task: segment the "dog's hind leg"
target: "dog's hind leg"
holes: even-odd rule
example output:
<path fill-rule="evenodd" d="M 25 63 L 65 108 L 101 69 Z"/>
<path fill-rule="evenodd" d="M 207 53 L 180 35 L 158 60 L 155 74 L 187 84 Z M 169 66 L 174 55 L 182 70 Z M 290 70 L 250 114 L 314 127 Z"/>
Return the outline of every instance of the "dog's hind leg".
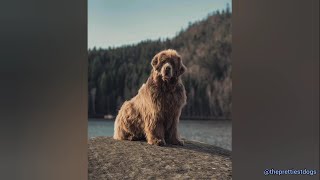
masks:
<path fill-rule="evenodd" d="M 118 116 L 115 121 L 114 128 L 114 134 L 113 138 L 117 140 L 123 140 L 127 139 L 128 134 L 127 133 L 121 126 L 120 123 L 121 123 L 119 119 L 118 120 Z"/>
<path fill-rule="evenodd" d="M 117 140 L 125 140 L 127 136 L 126 134 L 127 134 L 124 130 L 119 127 L 117 128 L 115 128 L 115 130 L 113 138 Z"/>

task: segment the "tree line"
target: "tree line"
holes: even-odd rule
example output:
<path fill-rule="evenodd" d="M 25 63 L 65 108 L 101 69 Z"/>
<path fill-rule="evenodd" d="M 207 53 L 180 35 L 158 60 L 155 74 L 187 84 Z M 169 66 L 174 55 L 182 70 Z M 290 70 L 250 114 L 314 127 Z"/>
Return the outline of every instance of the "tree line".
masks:
<path fill-rule="evenodd" d="M 151 70 L 150 62 L 154 55 L 160 51 L 169 48 L 176 49 L 182 57 L 184 63 L 188 69 L 182 77 L 187 93 L 187 104 L 184 108 L 182 114 L 182 118 L 198 118 L 205 117 L 230 119 L 232 111 L 232 82 L 231 73 L 232 69 L 231 60 L 232 45 L 231 22 L 231 12 L 229 6 L 225 10 L 212 12 L 205 18 L 193 23 L 189 23 L 188 27 L 182 30 L 172 39 L 145 40 L 137 44 L 129 45 L 124 45 L 120 47 L 110 47 L 106 49 L 94 48 L 88 50 L 88 90 L 89 104 L 88 108 L 89 116 L 100 114 L 104 114 L 116 115 L 122 103 L 136 95 L 138 90 L 148 77 Z"/>

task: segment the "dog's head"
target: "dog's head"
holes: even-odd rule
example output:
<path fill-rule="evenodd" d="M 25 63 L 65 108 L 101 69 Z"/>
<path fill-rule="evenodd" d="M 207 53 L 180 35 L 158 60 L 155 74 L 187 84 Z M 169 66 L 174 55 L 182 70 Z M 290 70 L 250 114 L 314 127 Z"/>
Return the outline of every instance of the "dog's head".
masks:
<path fill-rule="evenodd" d="M 167 81 L 171 79 L 172 78 L 176 78 L 183 74 L 186 70 L 186 68 L 182 62 L 181 56 L 175 51 L 175 50 L 169 49 L 160 52 L 153 57 L 151 64 L 152 66 L 155 73 L 156 71 L 157 75 L 161 76 L 162 80 Z"/>

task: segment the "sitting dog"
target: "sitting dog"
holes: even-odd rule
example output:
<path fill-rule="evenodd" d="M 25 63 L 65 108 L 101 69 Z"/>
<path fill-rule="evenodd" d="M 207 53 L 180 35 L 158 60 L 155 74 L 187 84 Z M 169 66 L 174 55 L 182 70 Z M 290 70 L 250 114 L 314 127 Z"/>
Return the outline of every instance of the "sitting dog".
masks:
<path fill-rule="evenodd" d="M 183 141 L 179 139 L 177 128 L 182 109 L 185 104 L 187 99 L 185 89 L 180 77 L 186 70 L 186 68 L 182 62 L 180 55 L 175 50 L 169 49 L 160 52 L 154 56 L 151 63 L 152 67 L 151 73 L 149 77 L 139 90 L 137 95 L 128 101 L 125 101 L 119 111 L 115 121 L 114 130 L 114 139 L 121 140 L 139 140 L 146 139 L 149 144 L 161 145 L 166 145 L 166 143 L 176 145 L 184 145 Z"/>

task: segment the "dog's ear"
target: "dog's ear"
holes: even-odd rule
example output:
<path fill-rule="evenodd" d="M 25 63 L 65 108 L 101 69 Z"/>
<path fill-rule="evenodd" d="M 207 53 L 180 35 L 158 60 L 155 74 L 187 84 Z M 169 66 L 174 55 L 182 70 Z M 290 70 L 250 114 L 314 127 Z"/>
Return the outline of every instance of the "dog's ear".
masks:
<path fill-rule="evenodd" d="M 178 72 L 178 76 L 182 75 L 187 69 L 183 63 L 181 61 L 181 67 L 180 67 Z"/>
<path fill-rule="evenodd" d="M 155 55 L 151 62 L 152 67 L 155 69 L 156 69 L 156 68 L 159 63 L 159 54 L 158 54 L 156 55 Z"/>

